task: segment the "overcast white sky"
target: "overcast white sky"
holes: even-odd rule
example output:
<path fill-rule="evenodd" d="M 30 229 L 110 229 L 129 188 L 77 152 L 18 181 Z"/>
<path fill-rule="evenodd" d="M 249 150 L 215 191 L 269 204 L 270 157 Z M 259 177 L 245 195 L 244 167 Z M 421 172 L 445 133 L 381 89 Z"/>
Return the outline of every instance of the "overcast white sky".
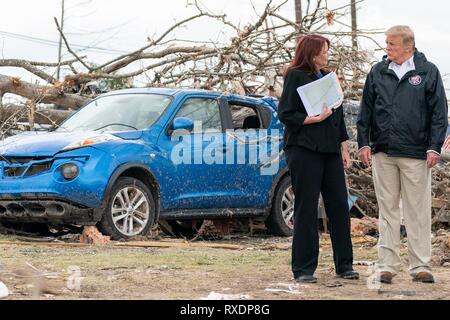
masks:
<path fill-rule="evenodd" d="M 113 53 L 103 54 L 99 50 L 85 52 L 91 60 L 101 62 L 118 54 L 142 47 L 145 43 L 147 37 L 160 34 L 175 22 L 191 15 L 195 10 L 186 4 L 187 0 L 159 0 L 155 1 L 135 0 L 66 0 L 68 10 L 65 30 L 71 43 L 90 47 L 93 43 L 97 47 L 115 50 Z M 450 45 L 447 41 L 450 31 L 450 20 L 448 16 L 450 5 L 448 1 L 440 0 L 365 0 L 358 4 L 358 22 L 360 28 L 384 30 L 393 24 L 406 24 L 411 26 L 415 32 L 418 49 L 426 54 L 429 60 L 437 65 L 443 75 L 450 74 L 450 60 L 448 52 Z M 58 34 L 53 19 L 60 16 L 60 0 L 1 0 L 0 23 L 0 58 L 20 58 L 56 62 Z M 205 0 L 201 0 L 202 4 L 215 13 L 225 13 L 232 22 L 245 24 L 255 20 L 256 16 L 252 3 L 258 12 L 262 11 L 268 0 Z M 203 19 L 176 34 L 181 38 L 190 39 L 220 41 L 226 40 L 229 36 L 207 19 Z M 26 80 L 32 80 L 30 75 L 16 69 L 0 68 L 0 73 L 21 76 Z M 287 17 L 294 19 L 294 0 L 288 0 L 293 3 L 285 5 L 282 14 Z M 328 8 L 340 7 L 350 2 L 349 0 L 328 0 Z M 23 36 L 49 40 L 54 42 L 43 41 L 35 39 L 27 40 Z M 379 35 L 377 40 L 384 44 L 384 35 Z M 84 2 L 89 4 L 73 7 L 77 4 Z M 450 81 L 446 80 L 446 87 L 450 88 Z M 281 0 L 273 0 L 274 3 L 281 3 Z"/>

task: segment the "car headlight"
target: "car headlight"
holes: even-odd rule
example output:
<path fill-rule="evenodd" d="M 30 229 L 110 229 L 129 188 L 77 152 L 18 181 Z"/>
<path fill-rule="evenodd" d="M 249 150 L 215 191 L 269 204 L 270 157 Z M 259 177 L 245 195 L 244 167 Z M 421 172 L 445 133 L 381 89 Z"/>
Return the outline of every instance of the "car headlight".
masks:
<path fill-rule="evenodd" d="M 79 169 L 78 165 L 77 165 L 73 163 L 68 163 L 61 166 L 61 173 L 64 178 L 69 181 L 75 179 L 78 175 L 80 170 Z"/>
<path fill-rule="evenodd" d="M 100 135 L 87 138 L 70 144 L 63 148 L 62 151 L 66 151 L 83 147 L 87 146 L 104 142 L 111 141 L 121 140 L 121 138 L 108 134 L 102 134 L 104 135 Z"/>

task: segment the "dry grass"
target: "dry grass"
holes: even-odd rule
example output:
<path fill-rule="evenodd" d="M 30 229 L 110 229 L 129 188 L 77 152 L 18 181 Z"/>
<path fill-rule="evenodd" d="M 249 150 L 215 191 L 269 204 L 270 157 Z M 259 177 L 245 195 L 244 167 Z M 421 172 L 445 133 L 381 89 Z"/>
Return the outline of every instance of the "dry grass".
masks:
<path fill-rule="evenodd" d="M 368 266 L 355 265 L 362 277 L 357 281 L 337 279 L 334 274 L 331 246 L 328 238 L 322 238 L 320 260 L 317 272 L 319 283 L 310 285 L 298 285 L 293 282 L 290 267 L 290 238 L 241 237 L 227 241 L 214 241 L 214 244 L 240 244 L 241 250 L 234 250 L 196 246 L 185 248 L 176 245 L 180 240 L 174 239 L 164 239 L 175 246 L 163 248 L 125 248 L 112 245 L 77 247 L 54 247 L 37 244 L 30 246 L 20 246 L 3 242 L 0 246 L 0 279 L 7 284 L 11 292 L 10 299 L 187 299 L 199 299 L 207 296 L 212 291 L 227 294 L 244 294 L 253 299 L 447 299 L 450 295 L 450 268 L 435 268 L 436 284 L 430 285 L 412 283 L 406 270 L 394 279 L 395 283 L 390 286 L 384 286 L 379 290 L 367 289 Z M 375 261 L 377 253 L 374 241 L 369 238 L 353 238 L 355 260 Z M 66 287 L 69 279 L 69 286 L 74 284 L 73 266 L 80 269 L 81 279 L 80 290 L 71 290 Z M 14 242 L 14 237 L 0 236 L 0 240 Z M 403 246 L 402 255 L 406 261 L 406 250 Z"/>

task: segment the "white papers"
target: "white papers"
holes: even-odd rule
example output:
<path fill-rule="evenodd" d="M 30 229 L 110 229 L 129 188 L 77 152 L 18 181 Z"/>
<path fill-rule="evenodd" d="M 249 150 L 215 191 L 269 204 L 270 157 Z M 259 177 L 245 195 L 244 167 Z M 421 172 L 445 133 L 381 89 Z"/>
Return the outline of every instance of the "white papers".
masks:
<path fill-rule="evenodd" d="M 0 281 L 0 299 L 2 299 L 8 297 L 9 293 L 8 289 L 4 283 Z"/>
<path fill-rule="evenodd" d="M 314 116 L 318 115 L 322 112 L 324 103 L 330 108 L 335 109 L 341 106 L 344 97 L 337 76 L 333 71 L 322 78 L 297 88 L 297 91 L 302 101 L 309 116 Z"/>

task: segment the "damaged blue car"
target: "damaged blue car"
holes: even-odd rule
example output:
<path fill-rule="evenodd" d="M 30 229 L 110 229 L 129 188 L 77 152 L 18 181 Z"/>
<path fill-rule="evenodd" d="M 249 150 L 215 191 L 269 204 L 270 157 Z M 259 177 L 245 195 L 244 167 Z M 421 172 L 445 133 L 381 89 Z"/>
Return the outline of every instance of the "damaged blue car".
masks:
<path fill-rule="evenodd" d="M 87 104 L 52 132 L 26 132 L 0 141 L 0 221 L 39 222 L 54 224 L 98 225 L 99 230 L 115 239 L 144 235 L 159 221 L 167 221 L 176 229 L 192 229 L 194 222 L 204 219 L 239 218 L 250 217 L 263 219 L 271 232 L 276 235 L 291 235 L 293 228 L 293 210 L 294 198 L 282 149 L 283 127 L 277 117 L 277 101 L 270 97 L 247 97 L 200 90 L 151 88 L 120 90 L 102 95 Z"/>

